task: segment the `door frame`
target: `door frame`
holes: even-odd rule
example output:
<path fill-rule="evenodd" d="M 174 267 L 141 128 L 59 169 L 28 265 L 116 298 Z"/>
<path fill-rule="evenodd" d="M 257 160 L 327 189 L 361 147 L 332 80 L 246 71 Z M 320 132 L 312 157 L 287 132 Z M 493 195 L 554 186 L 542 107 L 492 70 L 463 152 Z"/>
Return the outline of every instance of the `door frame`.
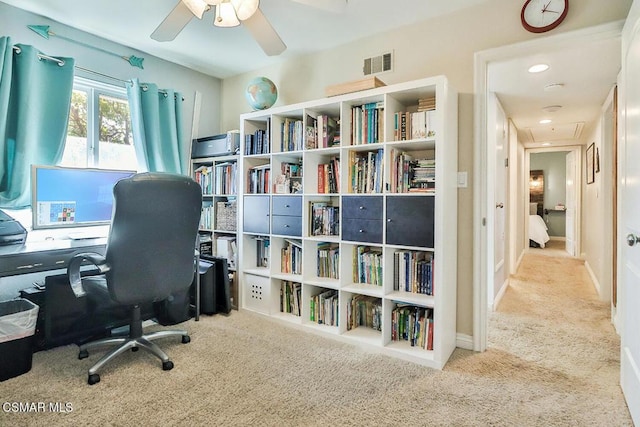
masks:
<path fill-rule="evenodd" d="M 569 146 L 548 147 L 530 148 L 525 148 L 525 169 L 524 171 L 527 176 L 530 171 L 530 158 L 531 154 L 555 152 L 572 152 L 575 154 L 574 171 L 575 176 L 582 177 L 582 164 L 581 162 L 583 146 L 575 145 Z M 574 229 L 576 253 L 575 257 L 579 258 L 581 243 L 580 235 L 581 225 L 581 202 L 582 184 L 579 178 L 575 186 L 575 200 L 573 201 L 575 208 Z M 529 224 L 527 219 L 528 215 L 529 189 L 528 180 L 525 184 L 525 202 L 527 206 L 525 222 L 525 235 L 528 235 Z"/>
<path fill-rule="evenodd" d="M 566 32 L 475 53 L 474 58 L 474 185 L 474 204 L 473 227 L 474 233 L 473 254 L 473 350 L 478 351 L 486 351 L 487 339 L 488 309 L 487 304 L 487 285 L 489 280 L 493 280 L 493 268 L 488 267 L 488 254 L 493 252 L 493 237 L 489 238 L 487 225 L 494 220 L 491 207 L 495 206 L 495 200 L 489 200 L 490 196 L 489 186 L 494 185 L 495 173 L 487 167 L 488 153 L 493 154 L 494 147 L 489 147 L 487 133 L 488 67 L 491 62 L 522 56 L 524 51 L 527 55 L 540 54 L 548 50 L 564 46 L 572 46 L 579 43 L 584 44 L 599 40 L 621 36 L 624 20 L 587 28 Z"/>

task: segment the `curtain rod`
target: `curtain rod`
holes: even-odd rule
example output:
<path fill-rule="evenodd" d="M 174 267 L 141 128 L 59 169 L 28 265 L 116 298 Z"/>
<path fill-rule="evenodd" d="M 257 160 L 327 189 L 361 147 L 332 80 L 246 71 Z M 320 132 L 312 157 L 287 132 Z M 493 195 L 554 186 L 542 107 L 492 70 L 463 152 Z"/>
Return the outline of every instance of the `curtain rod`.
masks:
<path fill-rule="evenodd" d="M 100 76 L 106 78 L 114 80 L 126 84 L 133 84 L 132 80 L 125 80 L 115 77 L 99 72 L 76 65 L 73 67 L 78 70 Z M 57 63 L 61 67 L 65 65 L 65 61 L 61 59 L 38 53 L 37 55 L 39 60 L 49 60 Z M 19 46 L 13 46 L 13 50 L 18 54 L 22 53 Z M 148 86 L 145 84 L 140 84 L 143 91 L 148 90 Z M 159 92 L 166 96 L 169 94 L 164 90 L 158 89 Z M 183 102 L 185 97 L 182 97 Z"/>

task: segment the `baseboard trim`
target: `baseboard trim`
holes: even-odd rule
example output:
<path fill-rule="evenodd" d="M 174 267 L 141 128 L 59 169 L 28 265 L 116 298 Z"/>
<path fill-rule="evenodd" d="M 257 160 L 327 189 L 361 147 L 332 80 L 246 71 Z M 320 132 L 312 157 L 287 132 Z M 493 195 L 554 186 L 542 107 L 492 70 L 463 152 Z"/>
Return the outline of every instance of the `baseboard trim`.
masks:
<path fill-rule="evenodd" d="M 456 346 L 463 349 L 470 350 L 474 351 L 473 341 L 473 337 L 469 335 L 458 333 L 457 332 L 456 339 Z"/>
<path fill-rule="evenodd" d="M 597 292 L 599 297 L 602 298 L 602 291 L 601 286 L 592 269 L 589 263 L 585 258 L 584 265 L 590 277 Z"/>
<path fill-rule="evenodd" d="M 509 278 L 507 278 L 504 282 L 498 293 L 494 299 L 494 301 L 492 305 L 493 309 L 491 310 L 493 311 L 497 310 L 499 305 L 501 301 L 504 296 L 509 284 Z"/>

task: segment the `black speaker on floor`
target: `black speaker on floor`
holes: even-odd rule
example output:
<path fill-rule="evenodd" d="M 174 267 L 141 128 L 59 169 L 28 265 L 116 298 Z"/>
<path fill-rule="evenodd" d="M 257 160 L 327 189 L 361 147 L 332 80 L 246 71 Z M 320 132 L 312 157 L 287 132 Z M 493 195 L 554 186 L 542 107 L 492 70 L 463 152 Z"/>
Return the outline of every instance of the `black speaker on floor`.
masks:
<path fill-rule="evenodd" d="M 211 315 L 218 313 L 228 314 L 231 310 L 229 281 L 227 259 L 212 256 L 202 255 L 199 265 L 200 283 L 200 313 Z"/>

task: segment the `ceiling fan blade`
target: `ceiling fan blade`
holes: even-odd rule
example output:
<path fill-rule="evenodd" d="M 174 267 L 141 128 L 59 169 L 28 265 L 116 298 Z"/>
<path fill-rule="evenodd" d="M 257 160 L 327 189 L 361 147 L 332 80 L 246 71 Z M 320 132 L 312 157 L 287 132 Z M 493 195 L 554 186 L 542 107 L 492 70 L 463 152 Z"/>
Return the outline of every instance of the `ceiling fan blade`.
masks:
<path fill-rule="evenodd" d="M 151 35 L 152 39 L 162 42 L 175 40 L 174 39 L 190 21 L 194 16 L 188 7 L 181 1 L 179 1 L 175 7 L 155 30 Z"/>
<path fill-rule="evenodd" d="M 324 10 L 337 13 L 343 12 L 346 8 L 347 4 L 347 0 L 291 0 L 293 1 L 313 7 Z"/>
<path fill-rule="evenodd" d="M 279 54 L 286 50 L 286 46 L 275 30 L 259 8 L 249 19 L 242 21 L 243 25 L 247 28 L 257 42 L 268 56 L 274 56 Z"/>

